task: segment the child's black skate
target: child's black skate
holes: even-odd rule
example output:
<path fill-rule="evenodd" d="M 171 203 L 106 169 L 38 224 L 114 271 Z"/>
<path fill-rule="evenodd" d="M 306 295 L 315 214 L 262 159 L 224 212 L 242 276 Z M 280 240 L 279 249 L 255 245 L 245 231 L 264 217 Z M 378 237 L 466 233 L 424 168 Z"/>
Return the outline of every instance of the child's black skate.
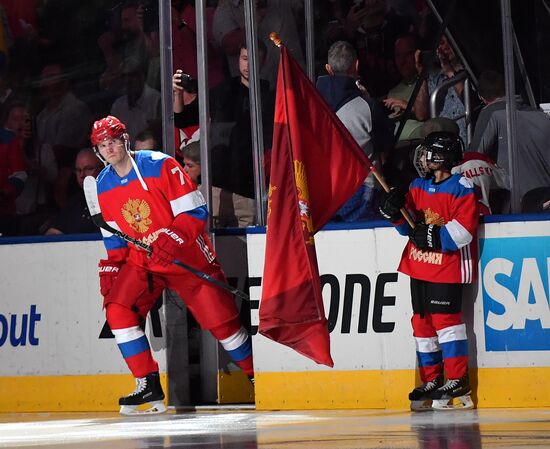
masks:
<path fill-rule="evenodd" d="M 410 407 L 412 411 L 424 411 L 431 410 L 431 398 L 430 394 L 437 389 L 443 385 L 443 380 L 441 375 L 433 380 L 425 383 L 413 389 L 409 394 L 409 399 L 411 403 Z"/>
<path fill-rule="evenodd" d="M 469 409 L 475 408 L 470 396 L 471 391 L 468 374 L 465 374 L 461 379 L 450 379 L 441 387 L 431 393 L 432 403 L 433 409 L 438 410 Z M 454 403 L 454 399 L 458 399 L 458 403 Z"/>
<path fill-rule="evenodd" d="M 149 413 L 156 414 L 165 412 L 166 408 L 163 402 L 165 396 L 162 389 L 158 372 L 147 375 L 148 376 L 141 378 L 136 378 L 136 387 L 135 391 L 128 395 L 119 399 L 120 413 L 124 415 L 132 415 Z M 148 408 L 138 407 L 145 404 L 150 406 Z"/>

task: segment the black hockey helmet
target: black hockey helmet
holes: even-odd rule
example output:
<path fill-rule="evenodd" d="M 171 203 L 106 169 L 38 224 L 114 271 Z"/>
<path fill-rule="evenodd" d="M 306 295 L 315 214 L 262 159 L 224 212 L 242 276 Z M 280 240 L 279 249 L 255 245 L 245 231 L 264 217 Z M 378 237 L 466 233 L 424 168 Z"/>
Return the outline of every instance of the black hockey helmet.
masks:
<path fill-rule="evenodd" d="M 420 177 L 424 178 L 428 178 L 432 176 L 433 169 L 427 165 L 431 163 L 440 164 L 442 168 L 449 170 L 453 167 L 459 164 L 463 156 L 464 146 L 462 139 L 454 133 L 440 131 L 430 133 L 419 146 L 415 149 L 414 160 L 415 167 Z"/>

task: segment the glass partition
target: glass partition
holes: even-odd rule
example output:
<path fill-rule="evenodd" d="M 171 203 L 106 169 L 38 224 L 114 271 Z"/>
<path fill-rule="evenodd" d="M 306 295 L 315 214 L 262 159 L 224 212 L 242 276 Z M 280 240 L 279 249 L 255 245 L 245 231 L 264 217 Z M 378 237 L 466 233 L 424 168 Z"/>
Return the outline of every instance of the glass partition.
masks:
<path fill-rule="evenodd" d="M 174 72 L 181 69 L 185 91 L 174 96 L 172 86 L 161 77 L 160 33 L 158 0 L 36 1 L 3 1 L 0 7 L 0 115 L 4 148 L 13 155 L 2 182 L 3 195 L 0 200 L 0 233 L 5 236 L 84 232 L 95 230 L 87 218 L 82 220 L 82 197 L 78 173 L 96 173 L 101 166 L 84 151 L 78 168 L 77 154 L 90 146 L 89 134 L 92 121 L 111 113 L 126 123 L 134 149 L 160 149 L 172 153 L 162 142 L 172 131 L 171 117 L 162 116 L 163 97 L 174 99 L 175 149 L 177 158 L 197 174 L 199 130 L 209 131 L 208 152 L 211 162 L 208 183 L 212 185 L 212 208 L 215 228 L 254 225 L 262 222 L 259 212 L 268 182 L 277 68 L 279 51 L 269 40 L 269 34 L 275 30 L 305 70 L 307 46 L 315 50 L 308 62 L 315 79 L 325 74 L 329 46 L 342 39 L 352 44 L 357 53 L 359 80 L 378 111 L 398 123 L 412 94 L 415 78 L 405 75 L 414 63 L 414 51 L 398 40 L 412 34 L 410 42 L 429 62 L 430 52 L 443 51 L 437 38 L 438 20 L 429 6 L 434 4 L 443 17 L 449 4 L 437 0 L 410 2 L 387 0 L 230 0 L 172 0 L 170 40 L 163 42 L 170 53 Z M 548 64 L 545 54 L 548 38 L 549 7 L 545 2 L 511 2 L 517 45 L 524 59 L 518 62 L 516 77 L 519 93 L 536 106 L 550 107 Z M 497 2 L 483 3 L 468 0 L 458 3 L 448 25 L 454 39 L 447 44 L 467 61 L 473 80 L 487 68 L 502 71 L 501 32 Z M 425 122 L 415 100 L 401 137 L 392 145 L 376 150 L 380 166 L 392 185 L 405 184 L 415 175 L 411 157 Z M 208 90 L 203 94 L 209 110 L 201 123 L 197 98 L 199 69 L 204 54 L 197 44 L 197 32 L 205 28 Z M 500 212 L 506 211 L 505 191 L 494 189 Z M 473 125 L 484 104 L 473 100 Z M 197 26 L 197 4 L 204 5 L 203 22 Z M 59 215 L 70 205 L 69 215 Z M 550 183 L 541 178 L 541 189 Z M 472 27 L 472 23 L 484 23 L 484 27 Z M 257 81 L 250 67 L 258 70 Z M 306 39 L 312 25 L 312 39 Z"/>
<path fill-rule="evenodd" d="M 274 31 L 278 33 L 300 61 L 304 63 L 303 36 L 303 5 L 301 1 L 222 1 L 215 5 L 207 2 L 205 10 L 207 40 L 208 116 L 200 126 L 209 126 L 208 145 L 211 168 L 212 201 L 210 209 L 214 228 L 251 226 L 261 223 L 258 208 L 266 189 L 264 172 L 269 166 L 273 124 L 274 103 L 279 51 L 269 40 L 269 34 Z M 186 3 L 179 13 L 179 25 L 173 30 L 174 68 L 195 77 L 196 67 L 186 68 L 190 60 L 182 55 L 193 50 L 189 40 L 195 37 L 189 34 L 192 6 Z M 195 106 L 195 101 L 189 101 L 182 110 L 191 111 Z M 177 114 L 176 126 L 181 123 L 180 129 L 191 124 L 189 120 L 180 122 Z M 260 79 L 255 80 L 251 69 L 256 69 Z M 182 45 L 187 32 L 189 48 Z M 183 155 L 193 149 L 185 149 L 185 144 L 182 148 Z M 195 132 L 192 127 L 185 135 Z M 247 36 L 247 26 L 251 33 Z M 254 40 L 251 46 L 251 35 Z"/>
<path fill-rule="evenodd" d="M 90 149 L 89 137 L 92 121 L 110 114 L 116 115 L 126 124 L 134 149 L 162 149 L 161 133 L 158 25 L 158 10 L 156 1 L 111 1 L 77 2 L 65 0 L 55 0 L 47 2 L 13 1 L 1 2 L 0 11 L 2 17 L 0 33 L 0 94 L 3 146 L 9 146 L 10 158 L 2 188 L 15 189 L 2 197 L 0 211 L 1 235 L 25 235 L 98 232 L 85 213 L 81 181 L 85 175 L 96 174 L 103 166 Z"/>

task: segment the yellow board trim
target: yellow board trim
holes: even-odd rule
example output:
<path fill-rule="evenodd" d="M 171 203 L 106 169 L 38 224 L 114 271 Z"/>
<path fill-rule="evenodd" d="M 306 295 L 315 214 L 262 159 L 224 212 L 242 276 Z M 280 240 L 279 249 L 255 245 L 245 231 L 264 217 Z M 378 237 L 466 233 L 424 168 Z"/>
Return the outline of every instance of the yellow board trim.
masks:
<path fill-rule="evenodd" d="M 281 372 L 256 372 L 256 406 L 257 410 L 288 409 L 409 409 L 408 393 L 418 381 L 414 370 L 370 370 L 364 371 Z M 550 367 L 532 368 L 490 368 L 470 369 L 473 402 L 479 407 L 550 407 Z"/>
<path fill-rule="evenodd" d="M 225 404 L 248 403 L 254 403 L 254 388 L 245 373 L 241 371 L 220 371 L 218 373 L 218 404 Z"/>
<path fill-rule="evenodd" d="M 414 370 L 368 371 L 279 372 L 256 372 L 255 396 L 257 410 L 290 409 L 391 409 L 396 410 L 409 408 L 408 393 L 418 381 Z M 135 385 L 132 375 L 98 375 L 75 376 L 20 376 L 0 378 L 0 413 L 25 412 L 55 412 L 118 411 L 118 397 L 132 391 Z M 491 368 L 471 369 L 470 374 L 474 401 L 479 408 L 500 407 L 550 407 L 550 367 L 528 368 Z M 241 372 L 229 373 L 219 372 L 219 403 L 247 402 L 252 399 L 251 385 Z M 167 374 L 161 374 L 161 382 L 166 393 Z"/>
<path fill-rule="evenodd" d="M 129 374 L 109 375 L 98 375 L 52 376 L 30 376 L 0 377 L 0 412 L 70 412 L 93 411 L 119 411 L 118 398 L 133 391 L 135 387 L 135 379 Z M 166 374 L 161 372 L 161 382 L 166 394 Z"/>

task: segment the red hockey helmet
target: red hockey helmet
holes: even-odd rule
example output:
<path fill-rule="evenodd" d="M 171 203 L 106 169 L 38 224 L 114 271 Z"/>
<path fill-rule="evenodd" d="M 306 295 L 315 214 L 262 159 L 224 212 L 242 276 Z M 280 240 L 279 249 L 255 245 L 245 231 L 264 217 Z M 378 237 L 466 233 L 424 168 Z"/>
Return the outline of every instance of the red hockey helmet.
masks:
<path fill-rule="evenodd" d="M 113 116 L 108 116 L 95 122 L 94 122 L 91 133 L 90 138 L 92 145 L 95 146 L 99 143 L 106 140 L 110 140 L 121 137 L 126 131 L 125 125 L 117 118 Z"/>

